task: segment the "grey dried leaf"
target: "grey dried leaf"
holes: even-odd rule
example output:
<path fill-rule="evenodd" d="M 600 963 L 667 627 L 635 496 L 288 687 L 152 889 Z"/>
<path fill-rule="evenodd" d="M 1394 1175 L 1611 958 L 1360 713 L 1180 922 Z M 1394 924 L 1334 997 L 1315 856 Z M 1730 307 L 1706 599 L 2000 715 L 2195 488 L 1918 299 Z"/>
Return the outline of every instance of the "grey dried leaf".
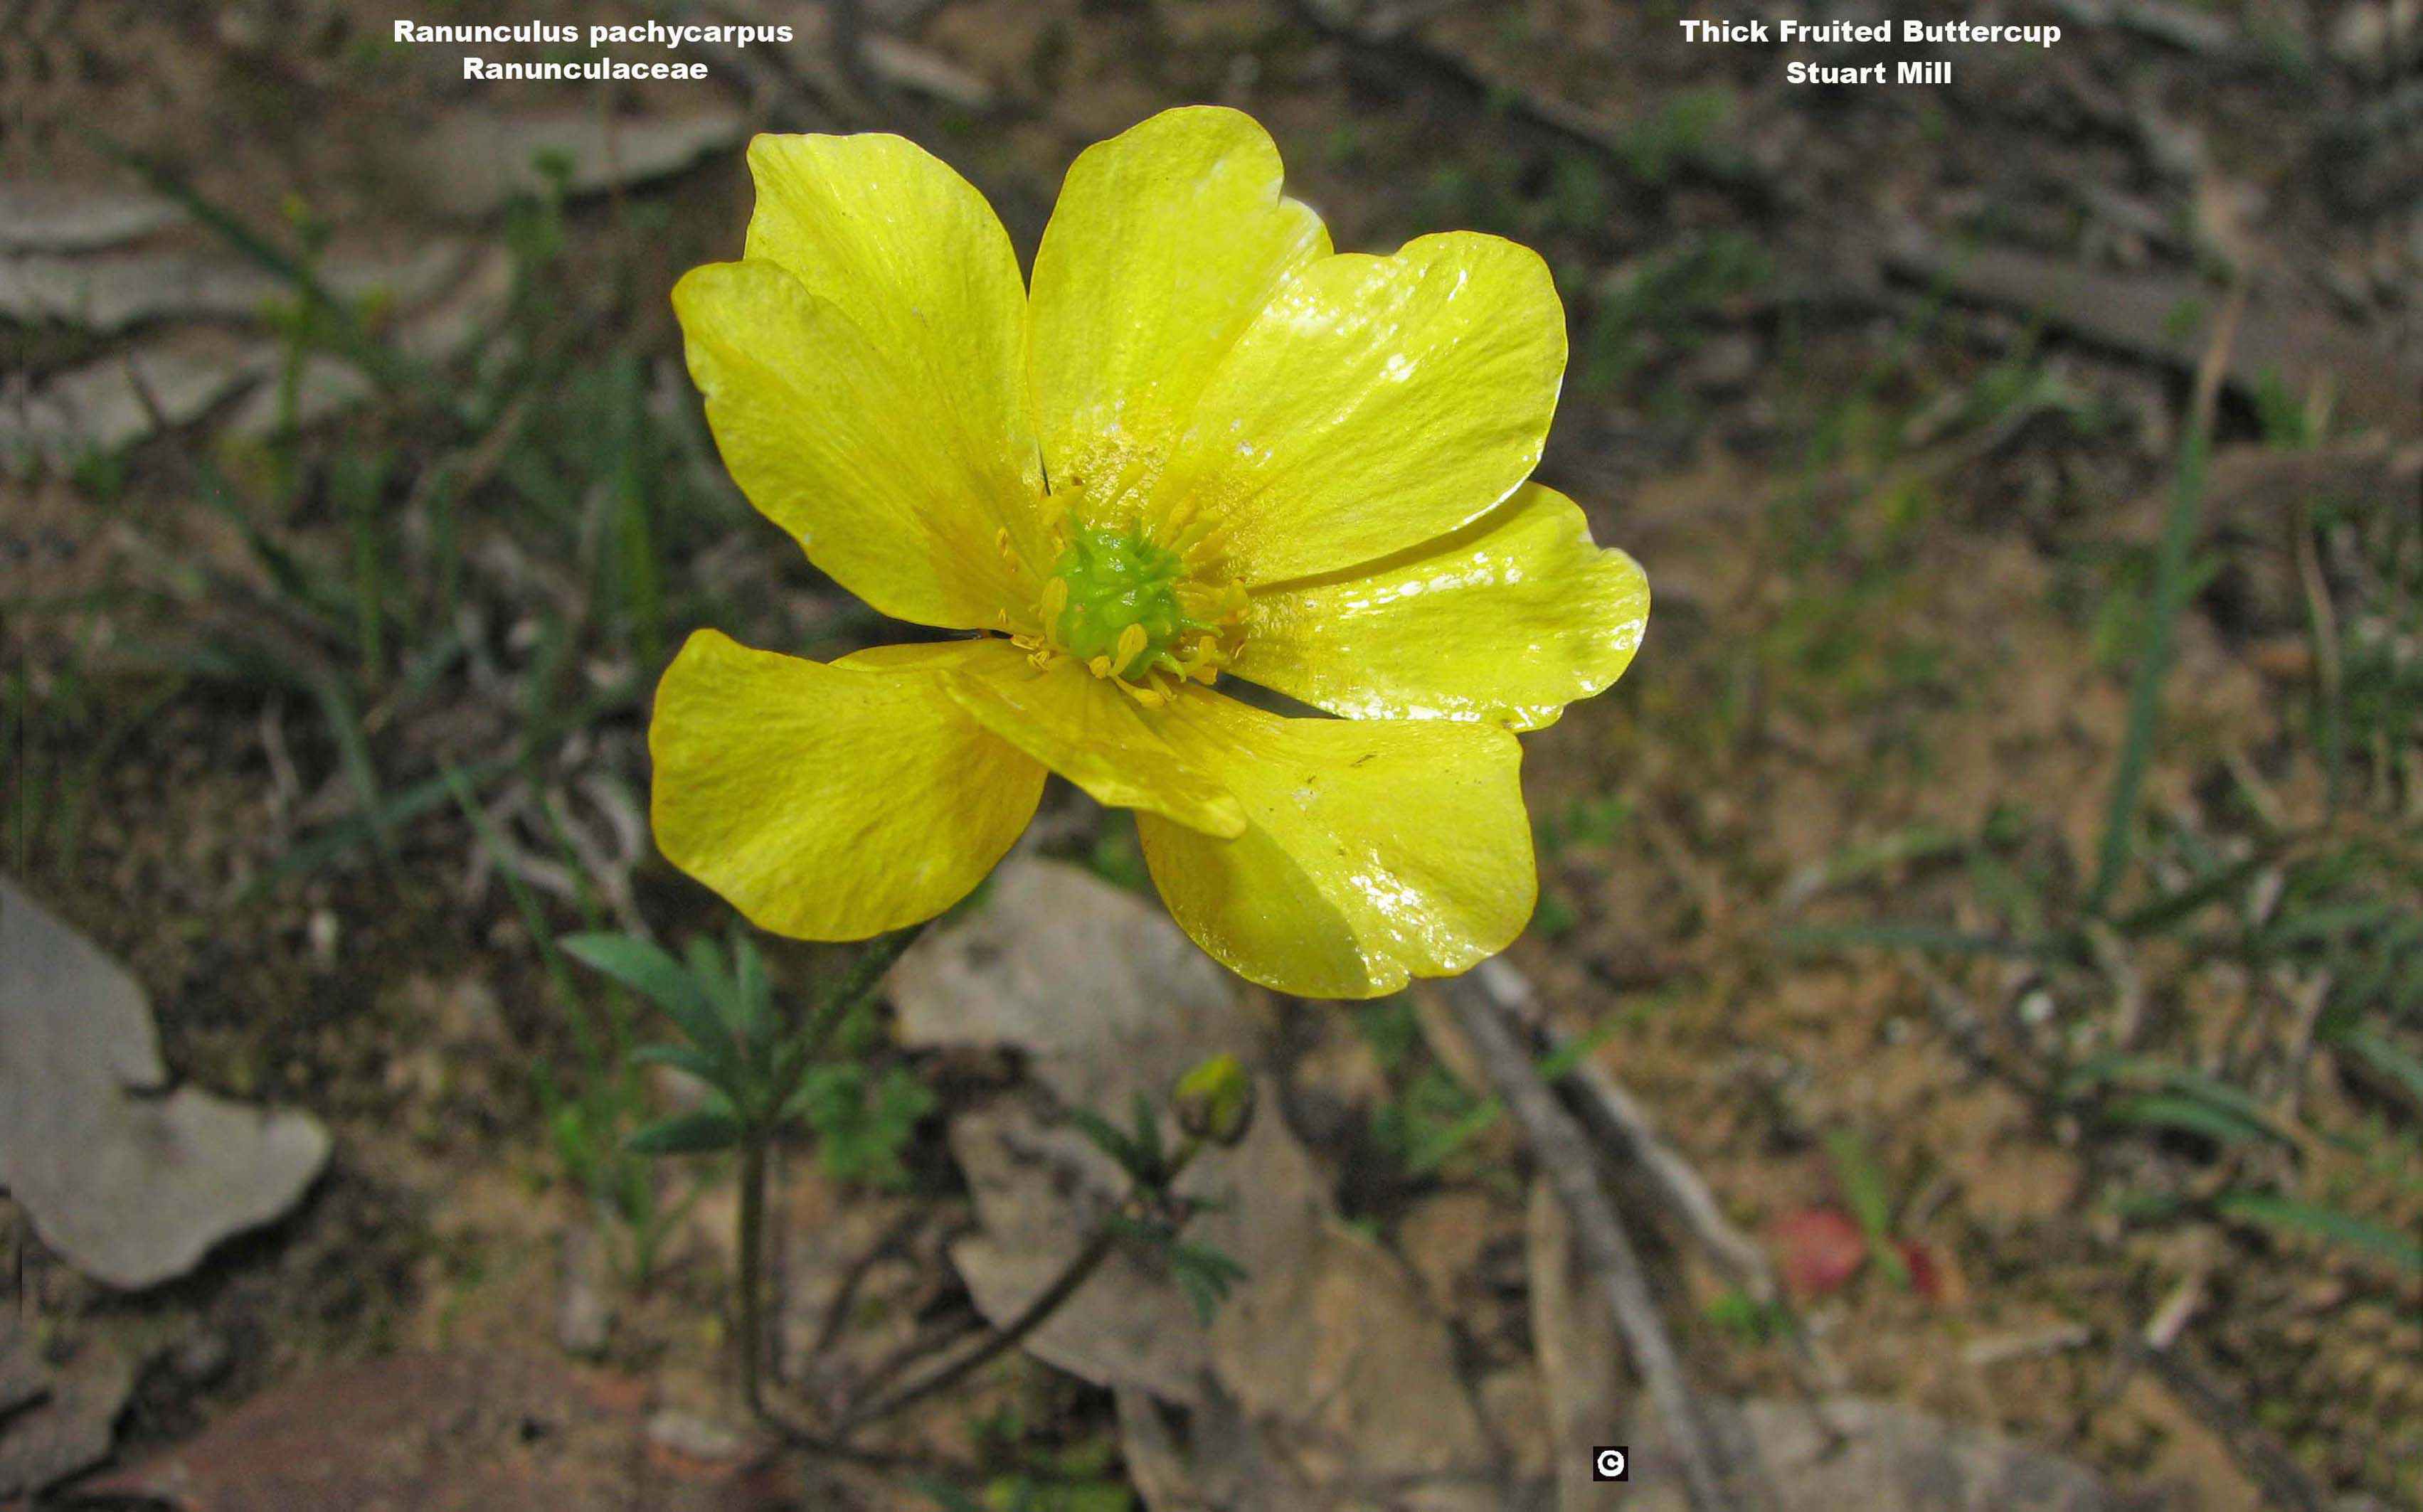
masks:
<path fill-rule="evenodd" d="M 146 997 L 124 969 L 0 878 L 0 1180 L 27 1212 L 44 1241 L 73 1268 L 112 1286 L 135 1290 L 182 1274 L 220 1239 L 276 1219 L 295 1204 L 328 1158 L 330 1138 L 320 1123 L 300 1111 L 264 1112 L 186 1086 L 160 1096 L 168 1079 Z"/>

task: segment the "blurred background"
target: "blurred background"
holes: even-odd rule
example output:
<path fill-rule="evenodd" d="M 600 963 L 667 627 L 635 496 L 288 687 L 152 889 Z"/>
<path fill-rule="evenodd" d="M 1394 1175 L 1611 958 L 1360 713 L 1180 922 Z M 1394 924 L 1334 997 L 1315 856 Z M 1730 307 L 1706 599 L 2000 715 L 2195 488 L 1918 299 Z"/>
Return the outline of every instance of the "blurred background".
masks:
<path fill-rule="evenodd" d="M 998 1168 L 1007 1117 L 1130 1051 L 1081 1026 L 1183 999 L 1247 1048 L 1317 1234 L 1257 1251 L 1209 1338 L 1142 1278 L 1127 1313 L 1005 1359 L 839 1457 L 768 1442 L 733 1401 L 724 1329 L 734 1186 L 723 1164 L 640 1160 L 618 1141 L 696 1089 L 627 1059 L 651 1014 L 557 947 L 574 930 L 722 939 L 731 911 L 653 853 L 644 732 L 654 678 L 693 627 L 821 659 L 898 636 L 758 518 L 725 479 L 683 367 L 667 290 L 687 267 L 739 255 L 752 130 L 903 132 L 980 186 L 1029 259 L 1071 156 L 1168 104 L 1215 101 L 1255 113 L 1343 250 L 1462 227 L 1519 238 L 1549 259 L 1570 318 L 1572 361 L 1542 474 L 1648 569 L 1656 606 L 1627 678 L 1525 742 L 1542 902 L 1509 959 L 1576 1064 L 1628 1099 L 1713 1201 L 1698 1221 L 1623 1158 L 1605 1168 L 1691 1383 L 1807 1469 L 1782 1505 L 2423 1506 L 2423 8 L 2409 0 L 2028 0 L 1912 15 L 2059 24 L 2053 48 L 1687 45 L 1674 4 L 967 0 L 657 7 L 660 22 L 787 24 L 790 42 L 696 47 L 398 44 L 391 12 L 343 0 L 12 1 L 0 13 L 0 733 L 7 775 L 0 966 L 0 1505 L 1085 1508 L 1680 1505 L 1674 1484 L 1576 1485 L 1585 1445 L 1653 1441 L 1636 1380 L 1526 1148 L 1433 999 L 1301 1004 L 1123 954 L 1158 923 L 1131 822 L 1056 782 L 1017 866 L 952 927 L 999 939 L 896 978 L 775 1181 L 776 1376 L 812 1405 L 975 1334 L 1041 1197 Z M 705 61 L 689 83 L 464 83 L 461 57 Z M 1792 87 L 1783 62 L 1952 61 L 1941 87 Z M 1069 1024 L 976 1024 L 1026 938 Z M 635 23 L 595 5 L 425 0 L 416 23 Z M 759 937 L 779 1001 L 802 1001 L 850 955 Z M 1886 19 L 1853 3 L 1723 18 Z"/>

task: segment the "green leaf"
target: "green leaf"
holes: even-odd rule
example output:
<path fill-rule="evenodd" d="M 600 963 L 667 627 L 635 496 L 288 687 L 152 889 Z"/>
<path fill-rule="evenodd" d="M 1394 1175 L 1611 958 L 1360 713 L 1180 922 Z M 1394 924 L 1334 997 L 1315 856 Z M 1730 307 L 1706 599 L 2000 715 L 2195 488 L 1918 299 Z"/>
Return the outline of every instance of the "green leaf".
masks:
<path fill-rule="evenodd" d="M 1247 1279 L 1251 1272 L 1241 1261 L 1212 1246 L 1189 1241 L 1182 1241 L 1173 1245 L 1172 1255 L 1176 1262 L 1200 1269 L 1232 1283 Z"/>
<path fill-rule="evenodd" d="M 2423 1272 L 2423 1246 L 2384 1226 L 2335 1208 L 2266 1193 L 2229 1193 L 2215 1201 L 2214 1209 L 2224 1216 L 2336 1242 L 2369 1252 L 2406 1270 Z"/>
<path fill-rule="evenodd" d="M 816 1136 L 818 1157 L 826 1171 L 836 1179 L 893 1188 L 905 1184 L 909 1173 L 901 1158 L 919 1122 L 937 1106 L 933 1094 L 907 1068 L 895 1065 L 877 1078 L 858 1063 L 837 1063 L 811 1067 L 785 1106 L 785 1113 L 805 1122 Z"/>
<path fill-rule="evenodd" d="M 1140 1090 L 1133 1095 L 1132 1113 L 1134 1121 L 1133 1147 L 1144 1169 L 1137 1173 L 1140 1179 L 1148 1179 L 1159 1174 L 1164 1166 L 1164 1153 L 1157 1116 L 1150 1099 Z"/>
<path fill-rule="evenodd" d="M 691 937 L 685 946 L 684 960 L 689 975 L 724 1024 L 737 1034 L 744 1020 L 739 990 L 715 941 L 704 936 Z"/>
<path fill-rule="evenodd" d="M 738 1121 L 726 1110 L 708 1108 L 675 1115 L 641 1127 L 625 1139 L 625 1148 L 638 1155 L 658 1156 L 709 1153 L 736 1146 L 742 1134 Z"/>
<path fill-rule="evenodd" d="M 1067 1117 L 1071 1126 L 1132 1175 L 1137 1173 L 1139 1155 L 1132 1142 L 1113 1124 L 1089 1109 L 1076 1108 L 1068 1110 Z"/>
<path fill-rule="evenodd" d="M 724 1085 L 723 1070 L 707 1055 L 691 1046 L 672 1044 L 652 1044 L 637 1047 L 630 1056 L 632 1063 L 662 1064 L 680 1070 L 723 1091 L 729 1095 L 735 1090 Z"/>
<path fill-rule="evenodd" d="M 1192 1305 L 1201 1325 L 1209 1327 L 1217 1306 L 1239 1283 L 1250 1275 L 1246 1268 L 1232 1257 L 1211 1246 L 1176 1240 L 1167 1249 L 1173 1277 Z"/>
<path fill-rule="evenodd" d="M 654 1001 L 695 1045 L 733 1073 L 723 1079 L 736 1079 L 740 1064 L 737 1048 L 728 1030 L 710 1006 L 698 982 L 668 953 L 654 943 L 626 935 L 608 933 L 587 933 L 565 937 L 561 943 L 566 953 Z"/>

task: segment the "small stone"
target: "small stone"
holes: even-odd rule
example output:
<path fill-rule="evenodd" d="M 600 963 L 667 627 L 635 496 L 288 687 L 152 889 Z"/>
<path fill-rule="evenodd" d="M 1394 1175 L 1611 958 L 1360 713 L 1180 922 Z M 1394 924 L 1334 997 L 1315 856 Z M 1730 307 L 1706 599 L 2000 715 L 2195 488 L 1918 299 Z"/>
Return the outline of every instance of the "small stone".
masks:
<path fill-rule="evenodd" d="M 340 940 L 340 924 L 334 913 L 325 907 L 313 910 L 307 924 L 307 937 L 314 969 L 324 975 L 335 969 Z"/>
<path fill-rule="evenodd" d="M 1759 357 L 1757 344 L 1749 335 L 1730 331 L 1708 339 L 1692 359 L 1688 369 L 1692 384 L 1702 390 L 1720 393 L 1736 391 L 1746 386 L 1757 371 Z"/>
<path fill-rule="evenodd" d="M 693 1463 L 709 1465 L 725 1464 L 739 1458 L 749 1448 L 748 1436 L 728 1425 L 685 1410 L 668 1407 L 650 1416 L 643 1432 L 651 1447 Z"/>
<path fill-rule="evenodd" d="M 604 1354 L 610 1338 L 614 1315 L 606 1295 L 607 1269 L 603 1248 L 594 1229 L 584 1226 L 567 1230 L 562 1241 L 562 1282 L 557 1320 L 559 1347 L 578 1358 L 594 1358 Z"/>
<path fill-rule="evenodd" d="M 171 1353 L 168 1362 L 178 1377 L 190 1385 L 206 1386 L 222 1378 L 232 1364 L 234 1354 L 233 1346 L 227 1336 L 217 1330 L 204 1329 L 194 1333 L 180 1343 Z"/>

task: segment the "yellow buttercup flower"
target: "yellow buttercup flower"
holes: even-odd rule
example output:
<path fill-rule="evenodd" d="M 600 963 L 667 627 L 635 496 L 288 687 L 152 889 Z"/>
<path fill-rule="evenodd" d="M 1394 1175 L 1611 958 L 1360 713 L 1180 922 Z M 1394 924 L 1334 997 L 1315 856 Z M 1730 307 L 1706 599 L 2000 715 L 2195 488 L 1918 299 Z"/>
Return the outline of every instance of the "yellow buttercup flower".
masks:
<path fill-rule="evenodd" d="M 1387 257 L 1336 254 L 1317 215 L 1283 194 L 1276 148 L 1246 115 L 1190 107 L 1159 115 L 1076 159 L 1024 286 L 1009 240 L 980 194 L 942 163 L 898 136 L 759 135 L 748 152 L 758 196 L 741 260 L 693 269 L 673 293 L 711 428 L 736 482 L 831 578 L 890 616 L 974 636 L 876 649 L 820 665 L 694 634 L 663 677 L 651 727 L 654 828 L 664 854 L 769 931 L 825 941 L 860 938 L 931 918 L 969 892 L 1015 843 L 1054 770 L 1105 804 L 1135 810 L 1146 861 L 1175 919 L 1206 952 L 1249 979 L 1301 996 L 1365 998 L 1469 967 L 1511 942 L 1532 912 L 1537 885 L 1513 731 L 1536 729 L 1616 679 L 1635 653 L 1648 608 L 1646 580 L 1628 556 L 1595 546 L 1577 506 L 1528 479 L 1548 429 L 1567 354 L 1562 310 L 1543 260 L 1519 244 L 1474 232 L 1422 236 Z M 1221 692 L 1230 678 L 1258 684 L 1343 718 L 1280 717 Z"/>

